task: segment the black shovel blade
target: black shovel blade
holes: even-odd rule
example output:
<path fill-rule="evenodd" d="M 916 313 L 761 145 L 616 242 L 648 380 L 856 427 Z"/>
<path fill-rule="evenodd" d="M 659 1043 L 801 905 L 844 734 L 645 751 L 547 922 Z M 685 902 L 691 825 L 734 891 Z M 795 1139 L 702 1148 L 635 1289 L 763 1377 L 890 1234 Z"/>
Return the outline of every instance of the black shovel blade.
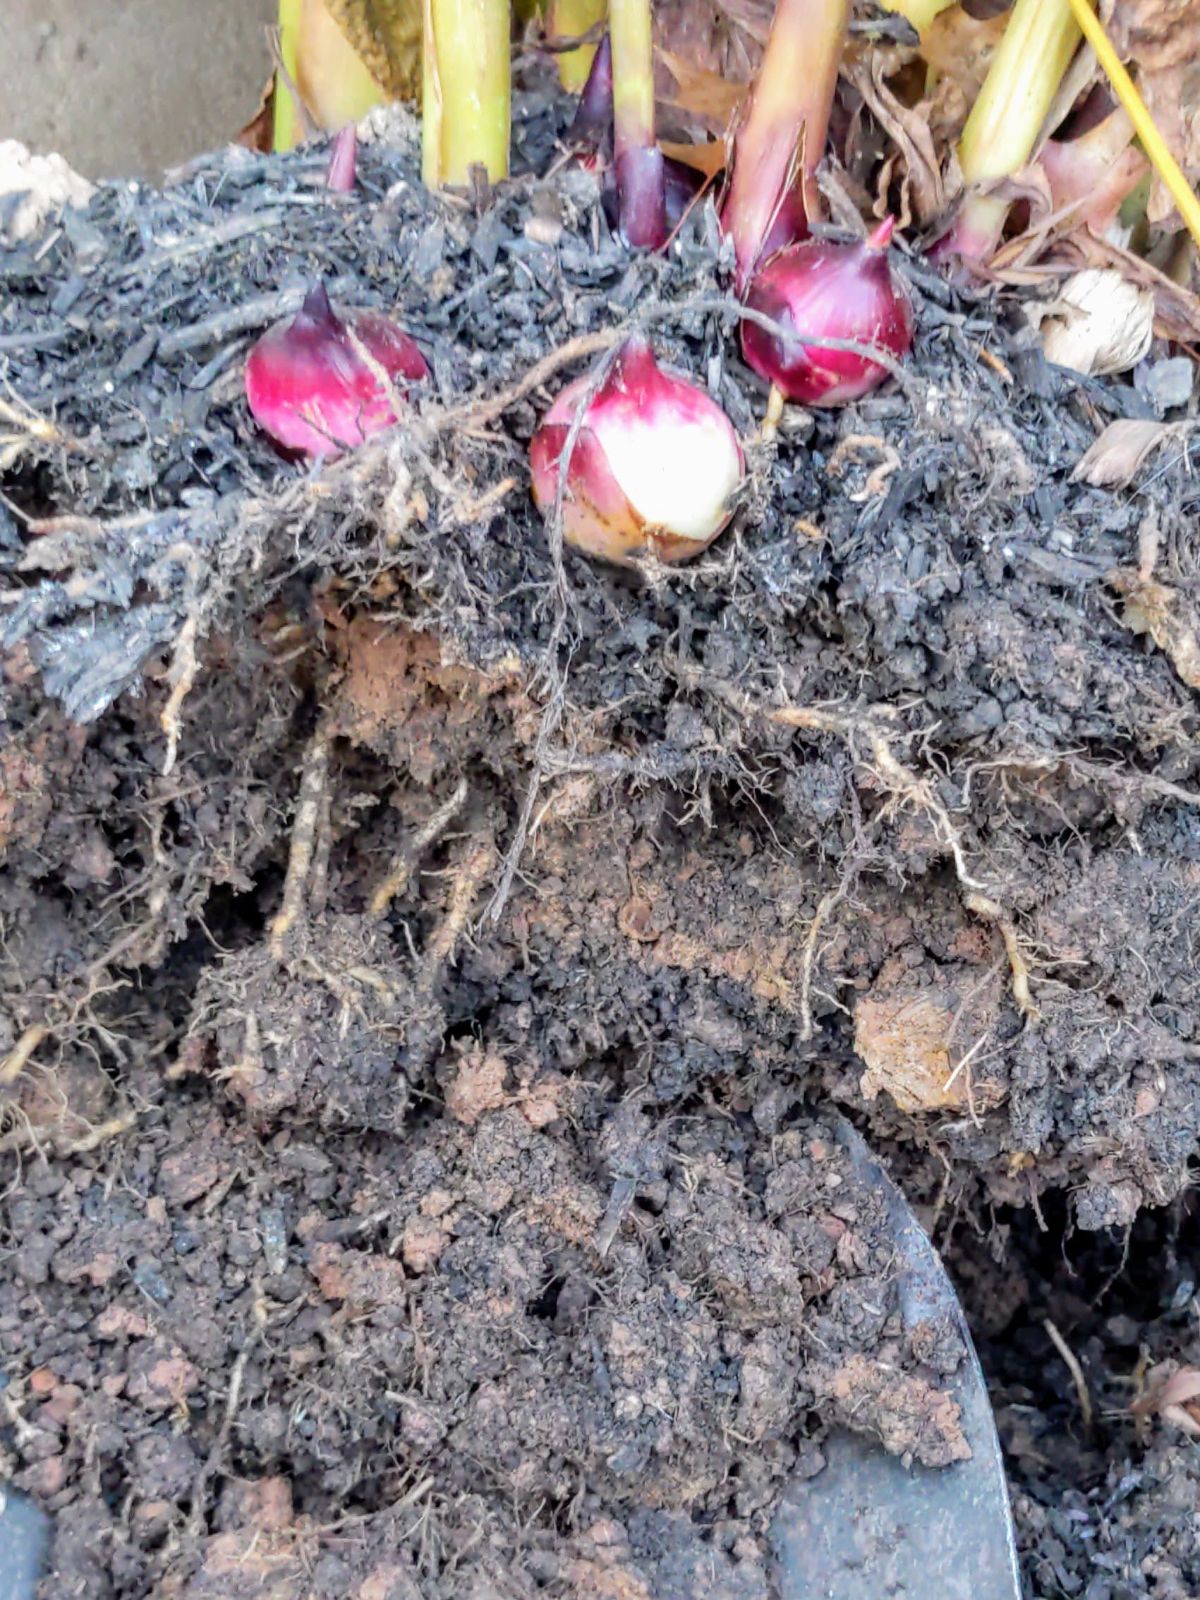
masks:
<path fill-rule="evenodd" d="M 1020 1600 L 1021 1588 L 1011 1514 L 1001 1454 L 986 1385 L 957 1297 L 937 1254 L 898 1189 L 854 1129 L 843 1122 L 837 1135 L 850 1157 L 858 1185 L 884 1201 L 896 1244 L 901 1306 L 906 1328 L 934 1319 L 950 1319 L 961 1334 L 966 1356 L 948 1388 L 961 1407 L 961 1427 L 971 1450 L 971 1459 L 942 1468 L 908 1467 L 862 1436 L 836 1432 L 825 1444 L 826 1465 L 816 1476 L 791 1486 L 771 1525 L 779 1600 Z"/>
<path fill-rule="evenodd" d="M 34 1503 L 5 1484 L 0 1484 L 0 1600 L 34 1600 L 42 1570 L 49 1536 L 49 1519 Z"/>

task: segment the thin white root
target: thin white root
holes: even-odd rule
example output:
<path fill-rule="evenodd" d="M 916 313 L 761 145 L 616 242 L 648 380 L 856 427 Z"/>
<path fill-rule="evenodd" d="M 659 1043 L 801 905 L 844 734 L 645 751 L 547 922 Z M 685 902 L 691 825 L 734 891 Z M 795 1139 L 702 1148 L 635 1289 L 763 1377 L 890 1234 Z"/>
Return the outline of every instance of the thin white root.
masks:
<path fill-rule="evenodd" d="M 171 691 L 160 715 L 160 726 L 167 740 L 167 750 L 163 767 L 163 776 L 169 775 L 175 766 L 181 729 L 179 713 L 184 700 L 194 684 L 197 668 L 195 647 L 198 629 L 198 618 L 193 615 L 186 619 L 177 638 L 169 672 Z"/>

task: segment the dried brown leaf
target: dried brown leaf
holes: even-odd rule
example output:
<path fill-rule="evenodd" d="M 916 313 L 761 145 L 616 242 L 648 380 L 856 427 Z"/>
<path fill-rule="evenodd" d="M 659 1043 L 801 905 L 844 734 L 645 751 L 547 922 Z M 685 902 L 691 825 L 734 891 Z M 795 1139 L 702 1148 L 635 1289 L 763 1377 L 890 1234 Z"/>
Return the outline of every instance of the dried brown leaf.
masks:
<path fill-rule="evenodd" d="M 749 85 L 761 60 L 773 12 L 773 0 L 658 0 L 654 7 L 654 40 L 660 55 L 659 90 L 667 96 L 671 87 L 664 57 L 672 54 L 698 72 L 714 75 L 732 87 Z"/>
<path fill-rule="evenodd" d="M 660 146 L 665 156 L 690 167 L 711 179 L 716 177 L 724 170 L 727 160 L 727 149 L 724 141 L 719 138 L 701 143 L 678 143 L 666 140 L 660 140 Z"/>
<path fill-rule="evenodd" d="M 878 122 L 896 145 L 902 161 L 900 227 L 907 228 L 914 217 L 919 225 L 925 226 L 943 213 L 947 205 L 947 196 L 933 133 L 923 107 L 907 108 L 892 91 L 885 78 L 886 63 L 880 51 L 849 65 L 849 76 Z"/>
<path fill-rule="evenodd" d="M 667 102 L 683 110 L 718 136 L 726 131 L 747 93 L 746 85 L 730 81 L 719 74 L 672 51 L 659 47 L 658 58 L 668 68 L 674 83 L 674 89 L 663 97 Z"/>
<path fill-rule="evenodd" d="M 1124 487 L 1132 481 L 1143 464 L 1154 451 L 1169 440 L 1179 438 L 1187 432 L 1187 424 L 1167 423 L 1150 419 L 1134 419 L 1122 418 L 1110 422 L 1077 463 L 1072 474 L 1073 481 L 1082 481 L 1096 487 Z"/>
<path fill-rule="evenodd" d="M 1147 1375 L 1145 1391 L 1131 1403 L 1130 1409 L 1135 1415 L 1146 1416 L 1156 1415 L 1175 1424 L 1194 1437 L 1200 1435 L 1200 1369 L 1186 1365 L 1178 1367 L 1165 1363 L 1151 1369 Z"/>
<path fill-rule="evenodd" d="M 1024 233 L 1001 243 L 988 264 L 990 273 L 999 277 L 1040 260 L 1049 246 L 1057 241 L 1058 231 L 1055 226 L 1051 191 L 1047 174 L 1040 163 L 1034 161 L 1010 177 L 987 184 L 978 185 L 980 192 L 989 192 L 1007 200 L 1012 205 L 1019 201 L 1025 202 L 1028 208 L 1028 221 Z M 1026 281 L 1017 275 L 1008 281 Z"/>
<path fill-rule="evenodd" d="M 237 133 L 234 143 L 260 153 L 269 153 L 273 146 L 275 77 L 273 73 L 265 83 L 256 112 Z"/>
<path fill-rule="evenodd" d="M 1193 187 L 1200 178 L 1200 58 L 1191 60 L 1152 75 L 1142 72 L 1139 76 L 1147 107 L 1165 141 Z M 1152 224 L 1170 229 L 1180 227 L 1180 220 L 1173 201 L 1161 179 L 1155 176 L 1147 209 L 1147 217 Z M 1200 52 L 1200 36 L 1193 47 Z"/>
<path fill-rule="evenodd" d="M 714 8 L 723 19 L 726 27 L 732 35 L 740 35 L 747 45 L 752 43 L 758 47 L 759 59 L 766 45 L 775 9 L 775 0 L 714 0 Z M 695 6 L 695 0 L 683 0 L 689 6 Z"/>

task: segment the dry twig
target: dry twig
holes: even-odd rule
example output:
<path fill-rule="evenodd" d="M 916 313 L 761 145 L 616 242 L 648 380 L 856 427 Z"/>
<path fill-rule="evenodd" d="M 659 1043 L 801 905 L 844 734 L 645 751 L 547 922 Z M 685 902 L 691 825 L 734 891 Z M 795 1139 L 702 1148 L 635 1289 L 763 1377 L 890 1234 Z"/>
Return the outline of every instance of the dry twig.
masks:
<path fill-rule="evenodd" d="M 306 891 L 317 846 L 317 839 L 328 780 L 329 732 L 322 723 L 313 735 L 305 752 L 281 905 L 271 925 L 269 950 L 276 960 L 282 959 L 288 935 L 300 921 L 304 908 Z"/>
<path fill-rule="evenodd" d="M 390 871 L 373 892 L 368 907 L 369 915 L 376 920 L 384 916 L 392 900 L 407 887 L 413 868 L 421 853 L 436 841 L 462 809 L 468 795 L 468 784 L 464 777 L 449 797 L 417 831 L 396 860 Z"/>

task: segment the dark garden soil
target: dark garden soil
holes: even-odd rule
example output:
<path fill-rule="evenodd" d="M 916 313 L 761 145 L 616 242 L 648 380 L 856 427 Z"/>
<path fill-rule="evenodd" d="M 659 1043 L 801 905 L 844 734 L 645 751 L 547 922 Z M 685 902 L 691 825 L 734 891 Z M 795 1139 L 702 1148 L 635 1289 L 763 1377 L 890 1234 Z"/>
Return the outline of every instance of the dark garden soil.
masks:
<path fill-rule="evenodd" d="M 1197 1218 L 1186 1186 L 1200 1120 L 1200 779 L 1195 446 L 1180 432 L 1130 489 L 1093 488 L 1073 470 L 1109 420 L 1156 416 L 1152 394 L 1048 368 L 1011 305 L 964 301 L 914 261 L 920 341 L 902 382 L 845 412 L 788 415 L 778 444 L 751 449 L 752 481 L 731 531 L 688 569 L 615 574 L 559 550 L 530 504 L 524 455 L 535 420 L 562 382 L 602 362 L 632 322 L 709 383 L 749 439 L 764 397 L 738 358 L 705 218 L 695 217 L 666 259 L 632 259 L 607 233 L 590 179 L 576 171 L 445 204 L 420 190 L 407 128 L 363 150 L 356 196 L 325 193 L 322 152 L 206 159 L 161 193 L 122 184 L 0 257 L 0 851 L 0 1063 L 6 1172 L 0 1283 L 1 1445 L 10 1474 L 54 1513 L 52 1596 L 406 1600 L 770 1598 L 767 1526 L 786 1476 L 816 1469 L 823 1429 L 839 1420 L 927 1463 L 963 1449 L 940 1373 L 902 1334 L 880 1219 L 844 1197 L 838 1108 L 890 1159 L 954 1271 L 995 1389 L 1032 1595 L 1181 1600 L 1200 1589 L 1198 1450 L 1179 1417 L 1130 1411 L 1154 1365 L 1199 1363 Z M 240 392 L 244 349 L 322 273 L 338 306 L 390 306 L 427 349 L 435 379 L 401 428 L 319 472 L 281 463 L 252 427 Z M 525 169 L 545 170 L 554 126 L 532 98 L 517 129 Z"/>

